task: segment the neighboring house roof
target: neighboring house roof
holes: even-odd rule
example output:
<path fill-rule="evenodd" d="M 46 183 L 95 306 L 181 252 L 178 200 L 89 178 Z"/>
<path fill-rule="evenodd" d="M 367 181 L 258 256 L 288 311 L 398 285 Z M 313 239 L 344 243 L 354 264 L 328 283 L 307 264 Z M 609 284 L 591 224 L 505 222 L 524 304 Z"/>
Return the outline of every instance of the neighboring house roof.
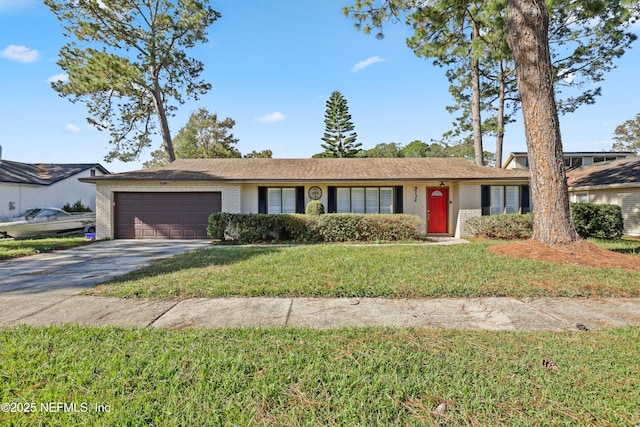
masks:
<path fill-rule="evenodd" d="M 31 164 L 5 160 L 0 160 L 0 182 L 24 184 L 49 185 L 65 179 L 88 169 L 95 168 L 105 174 L 111 173 L 98 163 L 87 164 L 65 164 L 39 163 Z"/>
<path fill-rule="evenodd" d="M 242 158 L 244 159 L 179 159 L 164 167 L 81 179 L 84 182 L 147 181 L 190 181 L 213 180 L 250 182 L 289 181 L 345 182 L 350 181 L 400 181 L 425 180 L 529 180 L 529 172 L 521 170 L 509 170 L 478 166 L 465 159 L 457 158 L 344 158 L 340 159 L 326 158 L 290 159 Z"/>
<path fill-rule="evenodd" d="M 635 154 L 632 152 L 616 151 L 600 151 L 590 152 L 587 151 L 583 152 L 563 152 L 563 157 L 610 157 L 614 156 L 623 158 L 632 156 Z M 529 152 L 511 152 L 503 164 L 502 168 L 506 168 L 516 157 L 527 157 Z"/>
<path fill-rule="evenodd" d="M 570 187 L 575 187 L 634 184 L 640 185 L 640 157 L 624 159 L 609 162 L 599 163 L 593 165 L 581 167 L 567 172 L 567 182 Z"/>

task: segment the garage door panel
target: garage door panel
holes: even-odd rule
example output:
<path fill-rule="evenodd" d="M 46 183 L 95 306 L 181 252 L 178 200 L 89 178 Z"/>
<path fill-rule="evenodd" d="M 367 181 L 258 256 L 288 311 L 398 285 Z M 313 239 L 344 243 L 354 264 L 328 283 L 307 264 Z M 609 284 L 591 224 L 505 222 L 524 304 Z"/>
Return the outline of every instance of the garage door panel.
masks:
<path fill-rule="evenodd" d="M 165 193 L 150 193 L 118 192 L 114 194 L 115 207 L 114 211 L 115 229 L 115 238 L 157 239 L 176 238 L 176 239 L 207 238 L 206 231 L 208 218 L 211 213 L 221 211 L 221 192 Z"/>

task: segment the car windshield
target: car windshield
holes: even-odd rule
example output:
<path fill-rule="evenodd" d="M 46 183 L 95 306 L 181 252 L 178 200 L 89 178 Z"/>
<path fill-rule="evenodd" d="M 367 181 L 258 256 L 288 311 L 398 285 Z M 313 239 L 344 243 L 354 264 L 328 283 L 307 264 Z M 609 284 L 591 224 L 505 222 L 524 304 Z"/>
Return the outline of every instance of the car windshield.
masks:
<path fill-rule="evenodd" d="M 50 218 L 69 215 L 65 211 L 54 209 L 44 209 L 36 215 L 39 218 Z"/>
<path fill-rule="evenodd" d="M 35 209 L 29 209 L 22 215 L 20 216 L 24 216 L 27 220 L 32 219 L 43 209 L 37 208 L 33 208 Z"/>

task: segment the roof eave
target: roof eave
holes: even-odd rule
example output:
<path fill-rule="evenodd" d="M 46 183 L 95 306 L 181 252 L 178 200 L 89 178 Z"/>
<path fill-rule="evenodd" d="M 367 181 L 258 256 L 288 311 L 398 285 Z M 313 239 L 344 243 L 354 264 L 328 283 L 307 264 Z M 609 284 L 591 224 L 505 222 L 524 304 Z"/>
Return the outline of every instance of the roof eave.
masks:
<path fill-rule="evenodd" d="M 297 182 L 322 183 L 372 182 L 409 182 L 432 181 L 453 181 L 457 182 L 468 181 L 530 181 L 530 176 L 514 176 L 480 177 L 439 176 L 429 177 L 405 177 L 399 178 L 385 177 L 365 178 L 361 177 L 339 178 L 279 178 L 275 177 L 271 178 L 231 178 L 189 179 L 169 178 L 165 179 L 156 177 L 150 178 L 116 178 L 112 175 L 103 177 L 94 177 L 78 178 L 81 182 L 97 184 L 102 183 L 160 182 L 174 183 L 183 182 L 213 182 L 236 183 L 267 183 L 286 182 L 290 183 Z"/>

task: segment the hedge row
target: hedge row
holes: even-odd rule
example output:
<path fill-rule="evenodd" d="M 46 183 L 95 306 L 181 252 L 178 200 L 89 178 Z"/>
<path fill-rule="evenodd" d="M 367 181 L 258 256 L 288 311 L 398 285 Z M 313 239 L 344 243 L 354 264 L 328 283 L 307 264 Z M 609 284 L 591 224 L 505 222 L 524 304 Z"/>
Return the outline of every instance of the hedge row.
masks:
<path fill-rule="evenodd" d="M 303 243 L 308 242 L 383 241 L 393 241 L 414 239 L 419 238 L 421 221 L 417 216 L 401 214 L 375 215 L 341 214 L 314 215 L 288 214 L 273 215 L 269 214 L 242 214 L 214 213 L 209 218 L 207 233 L 210 238 L 237 241 L 243 243 L 253 243 L 267 241 L 287 241 Z"/>
<path fill-rule="evenodd" d="M 623 236 L 624 227 L 621 207 L 617 205 L 607 204 L 579 203 L 573 203 L 572 210 L 574 225 L 579 235 L 583 237 L 592 237 L 602 239 L 619 239 Z"/>
<path fill-rule="evenodd" d="M 491 239 L 503 239 L 507 240 L 516 239 L 527 239 L 531 237 L 533 229 L 533 214 L 530 213 L 526 214 L 509 214 L 473 217 L 466 220 L 466 229 L 468 233 L 478 237 L 483 237 Z"/>
<path fill-rule="evenodd" d="M 623 221 L 621 208 L 617 205 L 596 204 L 588 203 L 575 203 L 571 205 L 574 225 L 578 234 L 583 238 L 620 239 L 623 233 Z M 510 215 L 500 215 L 476 217 L 468 219 L 466 223 L 466 231 L 472 235 L 496 239 L 527 239 L 532 235 L 534 218 L 532 214 L 520 215 L 512 214 Z"/>

